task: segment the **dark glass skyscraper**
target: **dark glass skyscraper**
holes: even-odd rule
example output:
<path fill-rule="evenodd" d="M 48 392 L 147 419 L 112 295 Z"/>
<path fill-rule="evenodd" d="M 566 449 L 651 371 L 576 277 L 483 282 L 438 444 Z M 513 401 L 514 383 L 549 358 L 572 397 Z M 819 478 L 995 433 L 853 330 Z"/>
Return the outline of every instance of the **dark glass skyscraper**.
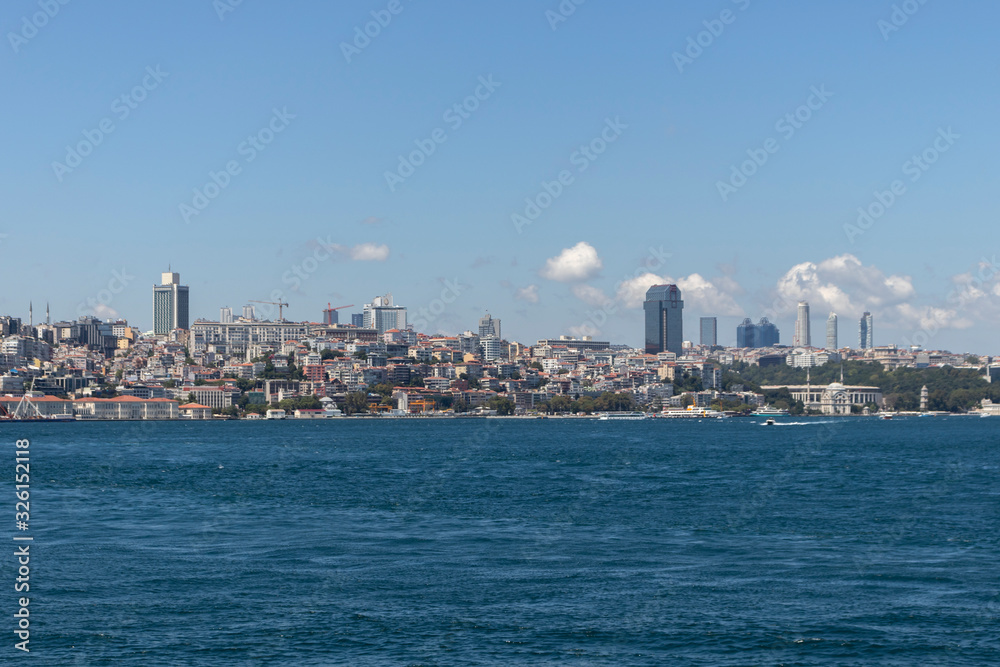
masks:
<path fill-rule="evenodd" d="M 717 345 L 717 317 L 702 317 L 700 320 L 700 345 L 713 346 Z"/>
<path fill-rule="evenodd" d="M 765 317 L 755 324 L 747 317 L 737 328 L 737 347 L 744 348 L 760 348 L 778 345 L 780 341 L 780 333 L 778 328 Z"/>
<path fill-rule="evenodd" d="M 666 351 L 673 352 L 678 356 L 682 356 L 683 340 L 683 323 L 682 318 L 683 302 L 679 288 L 675 285 L 654 285 L 648 289 L 644 305 L 645 317 L 645 350 L 648 355 Z"/>

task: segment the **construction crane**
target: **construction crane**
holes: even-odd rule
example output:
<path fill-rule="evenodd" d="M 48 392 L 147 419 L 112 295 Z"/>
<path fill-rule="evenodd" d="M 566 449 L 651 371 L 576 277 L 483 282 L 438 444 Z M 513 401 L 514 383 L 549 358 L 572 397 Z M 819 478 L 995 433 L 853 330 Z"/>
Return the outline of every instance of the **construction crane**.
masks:
<path fill-rule="evenodd" d="M 253 303 L 258 303 L 274 305 L 279 305 L 279 321 L 283 321 L 283 307 L 289 306 L 289 304 L 280 300 L 277 302 L 266 301 L 256 300 L 249 300 Z"/>
<path fill-rule="evenodd" d="M 324 324 L 330 325 L 334 324 L 335 312 L 341 309 L 350 308 L 354 306 L 354 304 L 333 308 L 328 301 L 328 308 L 323 310 L 324 316 Z"/>

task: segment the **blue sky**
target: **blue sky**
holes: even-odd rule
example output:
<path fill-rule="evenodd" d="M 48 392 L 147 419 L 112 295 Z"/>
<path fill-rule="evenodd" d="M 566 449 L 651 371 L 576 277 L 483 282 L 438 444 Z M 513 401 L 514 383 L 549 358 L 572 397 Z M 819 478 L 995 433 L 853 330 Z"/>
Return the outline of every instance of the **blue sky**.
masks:
<path fill-rule="evenodd" d="M 821 337 L 829 310 L 839 312 L 841 344 L 857 344 L 857 318 L 864 309 L 876 315 L 876 344 L 923 342 L 929 347 L 999 354 L 994 334 L 1000 319 L 995 212 L 999 60 L 994 31 L 1000 8 L 985 1 L 955 4 L 886 2 L 766 3 L 750 0 L 682 3 L 586 1 L 557 23 L 560 2 L 428 3 L 400 0 L 401 11 L 348 58 L 342 47 L 391 2 L 276 4 L 247 0 L 222 12 L 231 0 L 181 0 L 167 4 L 69 2 L 40 20 L 46 1 L 15 0 L 0 8 L 0 70 L 5 86 L 1 232 L 6 280 L 0 310 L 26 317 L 28 301 L 62 319 L 84 312 L 123 316 L 144 329 L 151 326 L 151 286 L 169 263 L 190 287 L 193 317 L 217 318 L 219 308 L 279 294 L 291 304 L 286 317 L 317 320 L 326 303 L 359 305 L 389 291 L 416 316 L 425 307 L 427 330 L 454 333 L 473 327 L 485 310 L 502 319 L 505 337 L 528 342 L 558 334 L 589 333 L 621 343 L 641 344 L 639 296 L 651 282 L 672 279 L 685 291 L 685 336 L 696 340 L 699 315 L 720 316 L 720 343 L 735 344 L 735 325 L 745 317 L 770 316 L 790 343 L 797 299 L 812 304 L 814 340 Z M 435 147 L 402 182 L 385 177 L 419 146 Z M 114 128 L 70 171 L 66 150 L 97 137 L 101 126 Z M 754 154 L 753 174 L 723 197 L 719 184 Z M 856 225 L 859 207 L 877 212 L 895 180 L 899 195 L 865 229 Z M 195 215 L 190 212 L 213 172 L 225 186 Z M 538 195 L 548 206 L 527 225 L 514 223 Z M 460 126 L 450 109 L 478 92 Z M 924 169 L 905 163 L 925 151 L 936 160 Z M 579 147 L 592 143 L 604 152 L 584 158 Z M 799 112 L 793 133 L 778 121 Z M 243 142 L 263 131 L 261 151 Z M 543 182 L 559 195 L 548 203 Z"/>

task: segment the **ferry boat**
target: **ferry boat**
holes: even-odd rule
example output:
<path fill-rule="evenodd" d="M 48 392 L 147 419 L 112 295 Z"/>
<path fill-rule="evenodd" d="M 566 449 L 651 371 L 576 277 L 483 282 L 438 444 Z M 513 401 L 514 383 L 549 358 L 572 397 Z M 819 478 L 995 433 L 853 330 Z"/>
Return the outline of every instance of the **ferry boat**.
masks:
<path fill-rule="evenodd" d="M 717 419 L 727 418 L 727 414 L 712 409 L 704 408 L 697 408 L 689 405 L 687 409 L 667 409 L 657 415 L 660 418 L 696 418 L 700 419 L 704 418 Z"/>
<path fill-rule="evenodd" d="M 627 421 L 644 420 L 650 417 L 646 413 L 640 412 L 631 412 L 627 413 L 606 413 L 601 415 L 598 419 L 602 421 Z"/>
<path fill-rule="evenodd" d="M 763 416 L 767 417 L 784 416 L 790 415 L 789 414 L 788 410 L 775 408 L 770 406 L 765 406 L 751 413 L 752 416 Z"/>

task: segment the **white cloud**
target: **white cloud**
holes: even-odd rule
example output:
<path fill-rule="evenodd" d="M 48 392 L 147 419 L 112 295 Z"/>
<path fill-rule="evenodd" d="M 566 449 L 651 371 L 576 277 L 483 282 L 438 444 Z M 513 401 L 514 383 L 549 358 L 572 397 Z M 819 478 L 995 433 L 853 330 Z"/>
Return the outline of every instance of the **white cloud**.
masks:
<path fill-rule="evenodd" d="M 388 258 L 390 250 L 388 246 L 383 244 L 367 243 L 362 243 L 351 248 L 349 255 L 352 260 L 359 261 L 384 261 Z"/>
<path fill-rule="evenodd" d="M 677 279 L 652 273 L 646 273 L 619 284 L 616 296 L 618 301 L 628 308 L 640 308 L 645 299 L 645 294 L 649 287 L 658 284 L 675 284 L 681 289 L 681 295 L 685 302 L 685 308 L 694 308 L 703 313 L 710 313 L 721 316 L 743 316 L 744 312 L 729 293 L 697 273 Z"/>
<path fill-rule="evenodd" d="M 603 263 L 594 247 L 585 242 L 580 242 L 574 246 L 563 250 L 558 256 L 548 259 L 545 266 L 541 272 L 542 277 L 559 282 L 577 282 L 586 280 L 597 274 L 603 267 Z"/>
<path fill-rule="evenodd" d="M 351 247 L 335 244 L 328 244 L 324 246 L 328 249 L 344 258 L 348 258 L 355 261 L 383 261 L 387 260 L 390 253 L 389 247 L 383 244 L 369 243 L 363 243 Z"/>
<path fill-rule="evenodd" d="M 910 276 L 886 275 L 874 265 L 865 266 L 856 256 L 845 254 L 824 260 L 820 263 L 806 262 L 794 266 L 778 281 L 777 291 L 787 311 L 793 310 L 798 301 L 808 301 L 813 309 L 834 311 L 843 316 L 859 317 L 863 311 L 883 311 L 907 302 L 914 296 L 915 292 Z"/>
<path fill-rule="evenodd" d="M 539 299 L 538 289 L 539 289 L 537 285 L 532 284 L 526 287 L 518 289 L 515 293 L 514 297 L 515 299 L 525 301 L 531 303 L 538 303 Z"/>
<path fill-rule="evenodd" d="M 569 334 L 574 337 L 579 338 L 587 336 L 598 336 L 601 332 L 596 328 L 589 324 L 583 324 L 578 326 L 573 326 L 569 328 Z"/>
<path fill-rule="evenodd" d="M 609 297 L 600 289 L 586 284 L 578 284 L 571 289 L 576 297 L 588 305 L 596 307 L 602 307 L 610 301 Z"/>

